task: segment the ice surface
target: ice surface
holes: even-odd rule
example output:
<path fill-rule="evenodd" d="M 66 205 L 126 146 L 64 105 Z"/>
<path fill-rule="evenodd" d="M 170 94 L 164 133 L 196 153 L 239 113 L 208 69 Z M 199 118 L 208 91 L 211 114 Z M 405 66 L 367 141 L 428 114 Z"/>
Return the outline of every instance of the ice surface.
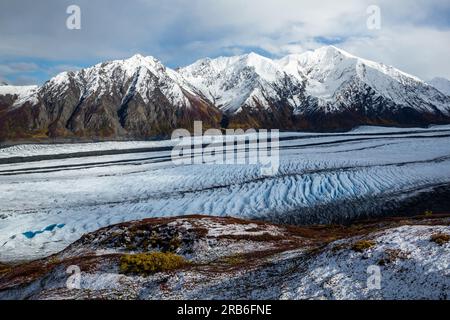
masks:
<path fill-rule="evenodd" d="M 395 130 L 391 128 L 365 128 L 345 134 L 319 134 L 283 133 L 281 144 L 280 170 L 277 175 L 270 177 L 262 176 L 258 165 L 193 165 L 175 166 L 170 160 L 170 151 L 153 151 L 91 157 L 84 157 L 4 164 L 0 164 L 0 261 L 41 257 L 62 249 L 85 233 L 119 222 L 150 217 L 198 214 L 252 218 L 281 219 L 286 216 L 301 221 L 328 222 L 337 216 L 344 219 L 353 218 L 393 200 L 406 198 L 420 190 L 450 183 L 450 130 L 448 126 L 417 130 L 411 129 Z M 171 145 L 167 142 L 110 142 L 106 143 L 45 146 L 29 145 L 3 149 L 2 161 L 18 155 L 61 154 L 93 149 L 132 149 L 138 146 Z M 30 231 L 35 232 L 56 224 L 66 226 L 37 234 L 29 239 L 23 234 Z"/>

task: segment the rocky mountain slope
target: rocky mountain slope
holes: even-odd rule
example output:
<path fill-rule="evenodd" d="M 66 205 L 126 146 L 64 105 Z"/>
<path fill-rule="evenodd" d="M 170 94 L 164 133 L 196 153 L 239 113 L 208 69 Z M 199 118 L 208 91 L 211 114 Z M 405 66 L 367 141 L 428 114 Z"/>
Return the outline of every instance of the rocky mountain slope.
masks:
<path fill-rule="evenodd" d="M 189 66 L 175 70 L 166 67 L 155 58 L 136 55 L 129 59 L 109 62 L 76 72 L 65 72 L 52 79 L 39 88 L 18 89 L 10 86 L 0 86 L 0 139 L 61 137 L 120 138 L 144 138 L 169 135 L 174 128 L 192 129 L 193 120 L 203 120 L 204 127 L 229 128 L 275 128 L 286 130 L 340 131 L 363 125 L 421 126 L 450 123 L 450 96 L 417 78 L 386 65 L 359 58 L 335 47 L 329 46 L 299 55 L 290 55 L 279 60 L 272 60 L 253 53 L 240 56 L 200 60 Z"/>
<path fill-rule="evenodd" d="M 272 60 L 253 54 L 237 57 L 202 60 L 180 70 L 180 73 L 198 88 L 201 95 L 212 101 L 224 111 L 232 126 L 264 127 L 297 130 L 343 130 L 350 129 L 357 125 L 369 124 L 406 126 L 448 122 L 450 114 L 450 98 L 419 79 L 391 67 L 356 57 L 333 46 L 327 46 L 314 51 L 298 55 L 290 55 L 279 60 Z"/>
<path fill-rule="evenodd" d="M 108 138 L 129 137 L 148 137 L 164 135 L 179 127 L 189 128 L 193 126 L 192 119 L 202 120 L 206 126 L 217 126 L 221 119 L 219 110 L 193 93 L 191 85 L 183 80 L 176 72 L 164 66 L 155 58 L 136 55 L 129 59 L 104 63 L 76 72 L 64 72 L 47 82 L 37 90 L 34 90 L 24 98 L 25 94 L 16 94 L 16 89 L 9 87 L 0 89 L 0 93 L 13 92 L 0 96 L 0 137 L 11 139 L 33 137 L 104 137 Z"/>
<path fill-rule="evenodd" d="M 448 216 L 424 216 L 412 218 L 392 218 L 379 221 L 367 221 L 348 226 L 331 225 L 327 226 L 294 227 L 230 218 L 216 218 L 204 216 L 187 216 L 180 218 L 162 218 L 137 221 L 111 226 L 86 235 L 60 253 L 45 259 L 19 265 L 0 265 L 0 299 L 445 299 L 449 299 L 450 289 L 450 221 Z"/>

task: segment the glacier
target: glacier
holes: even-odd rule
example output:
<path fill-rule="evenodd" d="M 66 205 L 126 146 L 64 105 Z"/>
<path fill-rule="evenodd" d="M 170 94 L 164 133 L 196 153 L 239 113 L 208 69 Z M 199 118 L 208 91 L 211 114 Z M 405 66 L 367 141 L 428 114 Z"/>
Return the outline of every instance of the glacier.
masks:
<path fill-rule="evenodd" d="M 275 222 L 304 224 L 343 222 L 395 212 L 402 202 L 424 192 L 432 192 L 433 188 L 450 185 L 450 126 L 434 126 L 427 129 L 364 127 L 345 133 L 323 134 L 282 132 L 280 139 L 280 169 L 277 175 L 270 177 L 263 176 L 258 165 L 219 165 L 203 164 L 176 166 L 171 162 L 170 154 L 173 141 L 145 141 L 13 146 L 0 149 L 0 261 L 21 261 L 44 257 L 59 251 L 85 234 L 116 223 L 152 217 L 198 214 L 259 219 Z M 47 228 L 54 225 L 61 226 L 28 238 L 23 233 Z"/>

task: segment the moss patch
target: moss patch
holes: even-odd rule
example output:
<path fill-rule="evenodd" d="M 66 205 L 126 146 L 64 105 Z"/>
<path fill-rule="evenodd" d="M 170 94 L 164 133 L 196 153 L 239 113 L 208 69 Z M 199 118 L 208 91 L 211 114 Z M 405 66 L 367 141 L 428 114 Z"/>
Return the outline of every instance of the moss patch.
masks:
<path fill-rule="evenodd" d="M 435 243 L 442 246 L 450 241 L 450 235 L 442 233 L 438 233 L 431 236 L 430 240 Z"/>
<path fill-rule="evenodd" d="M 424 213 L 424 214 L 426 217 L 430 217 L 433 216 L 433 212 L 430 210 L 426 210 Z"/>
<path fill-rule="evenodd" d="M 398 249 L 386 249 L 384 253 L 384 257 L 378 261 L 378 265 L 381 266 L 385 266 L 394 263 L 398 260 L 404 260 L 408 259 L 408 253 Z"/>
<path fill-rule="evenodd" d="M 348 249 L 349 246 L 348 243 L 339 243 L 341 244 L 337 244 L 332 247 L 332 250 L 334 253 L 337 252 Z"/>
<path fill-rule="evenodd" d="M 150 253 L 132 254 L 123 255 L 120 260 L 120 269 L 121 273 L 128 274 L 150 275 L 159 272 L 169 271 L 178 269 L 183 267 L 187 265 L 188 263 L 184 258 L 178 255 L 171 253 L 155 252 Z"/>
<path fill-rule="evenodd" d="M 240 254 L 235 254 L 237 255 L 234 255 L 223 258 L 223 262 L 229 265 L 233 266 L 237 266 L 242 264 L 246 262 L 247 261 L 244 255 Z"/>
<path fill-rule="evenodd" d="M 362 240 L 355 242 L 352 246 L 352 250 L 358 252 L 363 252 L 375 246 L 376 244 L 376 242 L 371 240 Z"/>
<path fill-rule="evenodd" d="M 10 271 L 11 271 L 12 268 L 6 265 L 0 264 L 0 275 L 8 273 Z"/>

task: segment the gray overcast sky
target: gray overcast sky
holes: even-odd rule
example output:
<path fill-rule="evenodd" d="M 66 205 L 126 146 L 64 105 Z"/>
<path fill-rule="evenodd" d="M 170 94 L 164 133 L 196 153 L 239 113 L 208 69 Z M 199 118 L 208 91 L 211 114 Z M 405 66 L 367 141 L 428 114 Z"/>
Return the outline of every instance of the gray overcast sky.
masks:
<path fill-rule="evenodd" d="M 278 57 L 291 53 L 301 52 L 328 44 L 333 44 L 359 56 L 389 64 L 427 80 L 435 76 L 450 77 L 450 0 L 342 0 L 338 1 L 266 0 L 146 0 L 117 1 L 113 0 L 1 0 L 0 5 L 0 80 L 18 84 L 41 83 L 58 72 L 88 66 L 104 60 L 125 58 L 137 53 L 155 56 L 171 67 L 181 66 L 207 56 L 232 55 L 253 51 L 271 57 Z M 66 29 L 67 7 L 74 4 L 81 8 L 81 30 L 70 30 Z M 366 23 L 368 18 L 367 7 L 374 4 L 381 8 L 381 30 L 368 30 Z"/>

